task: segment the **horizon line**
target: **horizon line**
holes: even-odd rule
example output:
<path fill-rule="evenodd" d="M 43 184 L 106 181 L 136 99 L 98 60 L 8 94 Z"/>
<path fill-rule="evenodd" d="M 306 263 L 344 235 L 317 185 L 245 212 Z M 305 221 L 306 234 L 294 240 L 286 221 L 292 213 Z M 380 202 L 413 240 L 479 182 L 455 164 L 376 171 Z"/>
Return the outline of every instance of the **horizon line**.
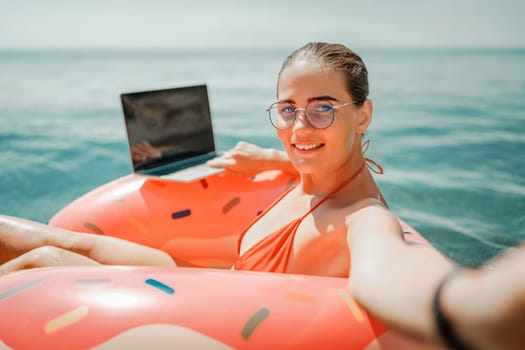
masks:
<path fill-rule="evenodd" d="M 271 45 L 212 45 L 192 46 L 188 45 L 174 46 L 40 46 L 36 45 L 30 46 L 0 46 L 0 52 L 17 51 L 114 51 L 145 51 L 149 50 L 156 51 L 172 51 L 193 50 L 197 51 L 214 50 L 255 50 L 262 51 L 269 50 L 273 51 L 288 50 L 300 47 L 292 44 L 279 46 Z M 445 51 L 449 50 L 460 51 L 521 51 L 525 50 L 525 45 L 427 45 L 345 45 L 350 48 L 357 48 L 360 50 L 387 50 L 394 51 L 398 50 L 403 51 L 417 50 L 432 51 Z"/>

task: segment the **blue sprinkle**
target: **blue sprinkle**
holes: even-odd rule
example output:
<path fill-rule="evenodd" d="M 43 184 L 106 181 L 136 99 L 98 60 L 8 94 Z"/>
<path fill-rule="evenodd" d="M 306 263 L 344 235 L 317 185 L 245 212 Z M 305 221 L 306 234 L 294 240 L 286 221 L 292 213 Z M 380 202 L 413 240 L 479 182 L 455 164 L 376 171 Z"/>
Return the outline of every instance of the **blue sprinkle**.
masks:
<path fill-rule="evenodd" d="M 172 213 L 172 219 L 177 219 L 191 215 L 191 211 L 190 209 L 186 209 L 184 210 Z"/>
<path fill-rule="evenodd" d="M 158 289 L 167 294 L 171 294 L 170 295 L 175 293 L 175 290 L 167 285 L 163 283 L 153 279 L 147 279 L 145 282 L 145 283 L 154 287 Z"/>
<path fill-rule="evenodd" d="M 408 231 L 403 231 L 403 234 L 412 234 L 412 232 Z"/>
<path fill-rule="evenodd" d="M 18 286 L 8 290 L 0 293 L 0 300 L 5 299 L 9 297 L 24 291 L 33 287 L 39 284 L 45 280 L 42 278 L 40 278 Z"/>

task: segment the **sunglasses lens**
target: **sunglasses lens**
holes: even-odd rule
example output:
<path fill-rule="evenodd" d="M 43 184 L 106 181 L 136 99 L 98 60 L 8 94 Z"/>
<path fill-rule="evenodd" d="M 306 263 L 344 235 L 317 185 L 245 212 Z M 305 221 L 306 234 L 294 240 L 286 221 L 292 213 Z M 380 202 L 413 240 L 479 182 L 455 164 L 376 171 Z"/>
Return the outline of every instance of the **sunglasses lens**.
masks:
<path fill-rule="evenodd" d="M 306 111 L 308 120 L 312 126 L 316 128 L 323 129 L 329 127 L 332 123 L 334 119 L 334 108 L 331 104 L 326 102 L 319 101 L 317 102 L 313 102 L 308 105 Z"/>
<path fill-rule="evenodd" d="M 295 119 L 295 108 L 291 104 L 287 103 L 276 103 L 269 108 L 269 112 L 270 120 L 273 126 L 278 129 L 283 130 L 289 128 L 293 123 Z"/>

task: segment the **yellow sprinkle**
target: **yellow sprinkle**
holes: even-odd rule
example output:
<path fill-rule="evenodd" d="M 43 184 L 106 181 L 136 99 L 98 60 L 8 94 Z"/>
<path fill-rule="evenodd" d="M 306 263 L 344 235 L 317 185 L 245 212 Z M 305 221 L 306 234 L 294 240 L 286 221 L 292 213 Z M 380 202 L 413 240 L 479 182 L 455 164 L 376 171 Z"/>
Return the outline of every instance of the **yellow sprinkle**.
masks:
<path fill-rule="evenodd" d="M 148 232 L 148 229 L 139 221 L 135 218 L 133 217 L 129 217 L 128 220 L 132 225 L 136 227 L 145 234 L 149 233 Z"/>
<path fill-rule="evenodd" d="M 364 322 L 364 316 L 362 311 L 358 304 L 355 301 L 346 291 L 341 289 L 342 290 L 338 290 L 338 294 L 344 299 L 347 305 L 350 309 L 355 319 L 360 323 Z"/>
<path fill-rule="evenodd" d="M 47 322 L 45 328 L 45 333 L 49 334 L 53 333 L 71 325 L 77 322 L 87 315 L 88 311 L 88 305 L 83 305 L 71 311 L 61 315 Z"/>

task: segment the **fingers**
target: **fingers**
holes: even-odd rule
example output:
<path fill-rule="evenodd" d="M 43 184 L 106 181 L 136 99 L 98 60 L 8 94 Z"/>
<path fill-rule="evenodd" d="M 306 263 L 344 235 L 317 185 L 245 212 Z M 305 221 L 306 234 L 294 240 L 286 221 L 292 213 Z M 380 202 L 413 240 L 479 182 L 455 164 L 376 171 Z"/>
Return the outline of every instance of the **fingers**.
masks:
<path fill-rule="evenodd" d="M 20 270 L 39 267 L 46 267 L 72 265 L 100 265 L 96 261 L 76 253 L 71 252 L 66 250 L 51 246 L 41 246 L 43 247 L 36 248 L 9 261 L 0 266 L 0 276 L 9 273 Z"/>
<path fill-rule="evenodd" d="M 221 156 L 209 161 L 207 165 L 222 168 L 231 173 L 237 175 L 250 176 L 258 173 L 262 171 L 267 170 L 265 166 L 265 160 L 267 157 L 266 151 L 267 150 L 253 144 L 242 141 L 240 141 L 231 149 Z"/>
<path fill-rule="evenodd" d="M 236 160 L 228 156 L 220 156 L 222 157 L 215 158 L 208 161 L 207 160 L 207 164 L 213 167 L 220 168 L 228 168 L 232 167 L 236 165 Z"/>
<path fill-rule="evenodd" d="M 0 264 L 12 259 L 28 251 L 40 246 L 44 245 L 50 233 L 59 232 L 59 229 L 53 229 L 40 223 L 18 218 L 2 215 L 0 218 Z"/>
<path fill-rule="evenodd" d="M 227 174 L 244 176 L 245 175 L 251 175 L 252 171 L 250 169 L 247 165 L 246 159 L 235 155 L 231 152 L 227 152 L 227 153 L 221 156 L 208 161 L 207 160 L 207 165 L 217 168 L 221 168 L 225 170 Z"/>
<path fill-rule="evenodd" d="M 233 148 L 234 154 L 237 153 L 245 155 L 249 155 L 256 154 L 262 151 L 264 149 L 254 144 L 243 141 L 239 141 L 236 146 Z"/>
<path fill-rule="evenodd" d="M 247 149 L 253 148 L 254 147 L 258 147 L 253 144 L 243 141 L 239 141 L 233 149 L 233 150 L 240 151 Z"/>

